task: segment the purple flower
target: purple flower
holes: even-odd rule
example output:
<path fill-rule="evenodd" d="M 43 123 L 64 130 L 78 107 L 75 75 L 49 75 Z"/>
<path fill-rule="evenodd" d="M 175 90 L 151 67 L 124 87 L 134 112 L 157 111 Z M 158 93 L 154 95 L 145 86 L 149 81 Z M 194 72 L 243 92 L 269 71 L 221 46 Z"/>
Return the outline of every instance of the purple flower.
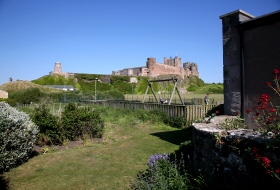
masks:
<path fill-rule="evenodd" d="M 162 159 L 163 160 L 167 160 L 169 155 L 165 153 L 163 155 L 161 154 L 151 155 L 149 159 L 148 160 L 148 166 L 150 167 L 157 166 L 157 162 Z"/>

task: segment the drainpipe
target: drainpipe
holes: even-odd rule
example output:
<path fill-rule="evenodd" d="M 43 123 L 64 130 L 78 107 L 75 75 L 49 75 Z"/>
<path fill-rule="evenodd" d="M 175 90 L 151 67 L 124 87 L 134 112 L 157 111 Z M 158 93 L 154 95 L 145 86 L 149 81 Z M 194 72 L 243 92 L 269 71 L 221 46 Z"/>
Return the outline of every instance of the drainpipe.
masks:
<path fill-rule="evenodd" d="M 244 40 L 244 35 L 241 25 L 239 24 L 238 28 L 240 39 L 240 61 L 241 65 L 240 69 L 241 79 L 241 117 L 244 118 L 245 116 L 245 111 L 244 107 L 245 107 L 244 103 L 245 101 L 244 102 L 245 96 L 244 94 L 245 90 L 245 71 L 244 66 L 245 68 L 244 64 L 245 60 L 244 62 L 244 43 L 243 38 Z"/>

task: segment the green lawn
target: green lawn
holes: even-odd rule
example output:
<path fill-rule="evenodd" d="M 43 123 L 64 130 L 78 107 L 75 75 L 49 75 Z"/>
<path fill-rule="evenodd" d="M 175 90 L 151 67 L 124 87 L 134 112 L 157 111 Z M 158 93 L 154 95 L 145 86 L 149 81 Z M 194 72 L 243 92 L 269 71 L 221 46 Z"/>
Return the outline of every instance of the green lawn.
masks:
<path fill-rule="evenodd" d="M 143 170 L 147 168 L 147 160 L 151 154 L 162 153 L 169 153 L 178 149 L 181 142 L 192 139 L 191 128 L 180 130 L 169 127 L 162 124 L 154 125 L 136 122 L 129 125 L 121 125 L 119 120 L 115 122 L 106 122 L 106 130 L 103 143 L 87 143 L 87 146 L 83 146 L 42 154 L 31 159 L 26 163 L 9 172 L 3 174 L 1 178 L 6 180 L 10 189 L 71 189 L 75 190 L 80 189 L 128 189 L 130 183 L 136 175 L 138 171 Z"/>

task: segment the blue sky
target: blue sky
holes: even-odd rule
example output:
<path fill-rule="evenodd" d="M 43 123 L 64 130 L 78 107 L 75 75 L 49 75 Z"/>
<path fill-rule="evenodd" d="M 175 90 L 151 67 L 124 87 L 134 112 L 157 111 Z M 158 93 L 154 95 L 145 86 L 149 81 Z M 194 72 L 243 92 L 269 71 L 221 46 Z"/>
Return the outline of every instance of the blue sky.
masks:
<path fill-rule="evenodd" d="M 184 62 L 188 61 L 198 63 L 201 77 L 206 83 L 223 82 L 222 24 L 219 16 L 236 10 L 241 9 L 255 16 L 259 16 L 280 10 L 280 0 L 0 0 L 0 85 L 8 81 L 11 76 L 14 80 L 34 80 L 53 71 L 55 62 L 61 62 L 63 71 L 67 72 L 97 74 L 110 74 L 114 71 L 132 67 L 145 66 L 148 57 L 155 57 L 159 63 L 163 63 L 163 58 L 178 55 Z"/>

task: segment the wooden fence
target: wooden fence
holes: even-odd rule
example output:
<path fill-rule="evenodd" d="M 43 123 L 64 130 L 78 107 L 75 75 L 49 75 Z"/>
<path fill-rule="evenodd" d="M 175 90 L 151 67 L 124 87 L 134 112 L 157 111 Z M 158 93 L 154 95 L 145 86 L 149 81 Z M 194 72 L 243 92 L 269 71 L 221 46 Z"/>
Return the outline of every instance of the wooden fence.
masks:
<path fill-rule="evenodd" d="M 82 102 L 85 104 L 89 104 L 103 106 L 108 106 L 116 108 L 135 109 L 142 109 L 150 111 L 148 110 L 158 109 L 162 110 L 170 116 L 175 117 L 183 117 L 187 119 L 187 121 L 193 121 L 197 119 L 203 118 L 208 111 L 217 106 L 213 104 L 209 105 L 171 105 L 163 104 L 151 103 L 147 103 L 128 101 L 88 101 L 86 102 Z"/>
<path fill-rule="evenodd" d="M 162 110 L 170 116 L 175 117 L 183 117 L 187 119 L 187 121 L 191 122 L 197 119 L 203 118 L 208 111 L 217 106 L 213 104 L 209 105 L 175 105 L 177 104 L 172 105 L 152 103 L 144 103 L 136 101 L 111 101 L 101 100 L 99 101 L 88 101 L 80 102 L 84 105 L 90 105 L 107 106 L 116 108 L 133 109 L 138 109 L 151 110 L 158 109 Z M 60 103 L 56 103 L 49 106 L 50 110 L 52 114 L 56 115 L 60 113 L 64 110 L 64 106 Z M 25 105 L 19 105 L 16 107 L 21 108 L 27 108 L 32 109 L 37 105 L 32 105 L 29 104 Z"/>

